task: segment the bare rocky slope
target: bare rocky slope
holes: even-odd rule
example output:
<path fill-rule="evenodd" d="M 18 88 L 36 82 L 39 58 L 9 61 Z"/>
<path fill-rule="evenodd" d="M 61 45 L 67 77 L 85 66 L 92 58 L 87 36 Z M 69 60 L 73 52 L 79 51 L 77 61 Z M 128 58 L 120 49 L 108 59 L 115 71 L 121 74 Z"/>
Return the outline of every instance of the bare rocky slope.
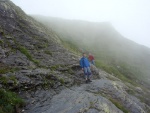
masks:
<path fill-rule="evenodd" d="M 23 109 L 15 112 L 22 113 L 20 112 L 29 113 L 124 113 L 149 113 L 150 108 L 148 104 L 140 99 L 140 97 L 147 98 L 143 97 L 143 93 L 146 94 L 150 91 L 144 91 L 141 87 L 136 87 L 117 78 L 93 66 L 92 67 L 93 77 L 93 82 L 90 84 L 84 84 L 83 74 L 79 66 L 78 61 L 80 57 L 65 48 L 55 32 L 47 28 L 24 13 L 20 8 L 16 6 L 9 0 L 0 1 L 0 89 L 4 89 L 12 91 L 17 93 L 24 99 L 26 104 Z M 131 92 L 134 91 L 134 96 Z"/>

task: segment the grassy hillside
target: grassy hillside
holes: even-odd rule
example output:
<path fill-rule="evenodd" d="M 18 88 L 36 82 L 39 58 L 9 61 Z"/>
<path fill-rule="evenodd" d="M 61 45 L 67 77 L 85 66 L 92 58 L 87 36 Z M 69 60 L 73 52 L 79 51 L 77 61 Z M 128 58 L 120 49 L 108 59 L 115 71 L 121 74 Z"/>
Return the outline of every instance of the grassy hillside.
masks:
<path fill-rule="evenodd" d="M 55 31 L 59 36 L 62 40 L 68 43 L 73 46 L 78 47 L 76 48 L 80 51 L 84 51 L 93 53 L 96 58 L 96 65 L 108 72 L 117 76 L 125 80 L 129 80 L 131 82 L 130 80 L 133 80 L 137 82 L 142 84 L 147 83 L 149 83 L 150 73 L 150 61 L 148 60 L 150 56 L 150 49 L 146 47 L 139 45 L 132 41 L 125 38 L 115 30 L 111 24 L 106 22 L 100 23 L 95 23 L 82 21 L 72 20 L 67 20 L 55 18 L 38 16 L 32 16 L 36 19 Z"/>

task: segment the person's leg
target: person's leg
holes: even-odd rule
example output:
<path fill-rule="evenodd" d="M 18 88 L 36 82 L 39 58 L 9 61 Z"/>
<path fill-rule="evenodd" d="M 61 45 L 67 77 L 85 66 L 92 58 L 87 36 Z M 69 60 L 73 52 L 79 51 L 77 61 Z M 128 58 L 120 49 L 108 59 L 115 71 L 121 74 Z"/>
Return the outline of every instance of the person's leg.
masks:
<path fill-rule="evenodd" d="M 86 82 L 87 84 L 88 76 L 88 70 L 85 66 L 84 70 L 84 74 Z"/>
<path fill-rule="evenodd" d="M 89 82 L 93 82 L 90 80 L 92 74 L 89 66 L 87 69 L 88 77 L 89 78 L 87 78 Z"/>
<path fill-rule="evenodd" d="M 93 60 L 92 59 L 92 64 L 95 65 L 95 61 Z"/>

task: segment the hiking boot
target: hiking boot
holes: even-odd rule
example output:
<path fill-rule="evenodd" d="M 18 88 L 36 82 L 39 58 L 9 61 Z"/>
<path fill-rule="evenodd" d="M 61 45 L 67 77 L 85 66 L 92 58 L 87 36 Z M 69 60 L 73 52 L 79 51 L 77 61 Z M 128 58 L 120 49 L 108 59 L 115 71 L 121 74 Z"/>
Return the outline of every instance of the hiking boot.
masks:
<path fill-rule="evenodd" d="M 87 83 L 88 83 L 88 80 L 84 81 Z"/>
<path fill-rule="evenodd" d="M 89 78 L 88 81 L 88 82 L 92 82 Z"/>

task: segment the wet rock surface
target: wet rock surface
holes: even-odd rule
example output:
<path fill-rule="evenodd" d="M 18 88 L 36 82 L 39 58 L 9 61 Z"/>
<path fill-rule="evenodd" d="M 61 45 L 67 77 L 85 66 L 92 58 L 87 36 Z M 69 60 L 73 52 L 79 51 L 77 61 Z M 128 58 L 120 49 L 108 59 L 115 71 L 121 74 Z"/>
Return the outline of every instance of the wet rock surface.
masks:
<path fill-rule="evenodd" d="M 47 95 L 43 95 L 44 99 L 37 101 L 37 104 L 31 105 L 33 106 L 32 108 L 34 109 L 27 109 L 26 107 L 26 112 L 35 113 L 84 113 L 123 113 L 123 111 L 117 107 L 112 99 L 119 103 L 119 104 L 123 106 L 126 111 L 133 113 L 148 113 L 148 106 L 144 103 L 143 103 L 138 99 L 134 96 L 127 93 L 126 90 L 128 90 L 128 88 L 126 85 L 119 81 L 112 81 L 106 78 L 105 79 L 95 80 L 91 81 L 93 82 L 88 84 L 83 84 L 79 86 L 74 86 L 69 88 L 65 87 L 61 87 L 63 88 L 57 93 L 53 89 L 52 91 L 48 90 L 48 93 Z M 47 91 L 37 91 L 40 92 L 47 92 Z M 52 92 L 55 95 L 51 95 Z M 37 99 L 39 98 L 35 98 L 35 100 Z"/>
<path fill-rule="evenodd" d="M 93 113 L 91 112 L 97 113 L 101 112 L 105 113 L 109 112 L 114 113 L 122 113 L 122 111 L 115 107 L 110 101 L 103 97 L 98 95 L 96 95 L 93 93 L 86 92 L 85 90 L 78 88 L 72 88 L 74 89 L 69 89 L 63 90 L 60 94 L 53 97 L 51 101 L 51 106 L 44 110 L 43 112 L 47 113 L 51 113 L 55 112 L 60 113 L 64 112 L 65 113 L 84 113 L 82 112 L 89 113 Z"/>

